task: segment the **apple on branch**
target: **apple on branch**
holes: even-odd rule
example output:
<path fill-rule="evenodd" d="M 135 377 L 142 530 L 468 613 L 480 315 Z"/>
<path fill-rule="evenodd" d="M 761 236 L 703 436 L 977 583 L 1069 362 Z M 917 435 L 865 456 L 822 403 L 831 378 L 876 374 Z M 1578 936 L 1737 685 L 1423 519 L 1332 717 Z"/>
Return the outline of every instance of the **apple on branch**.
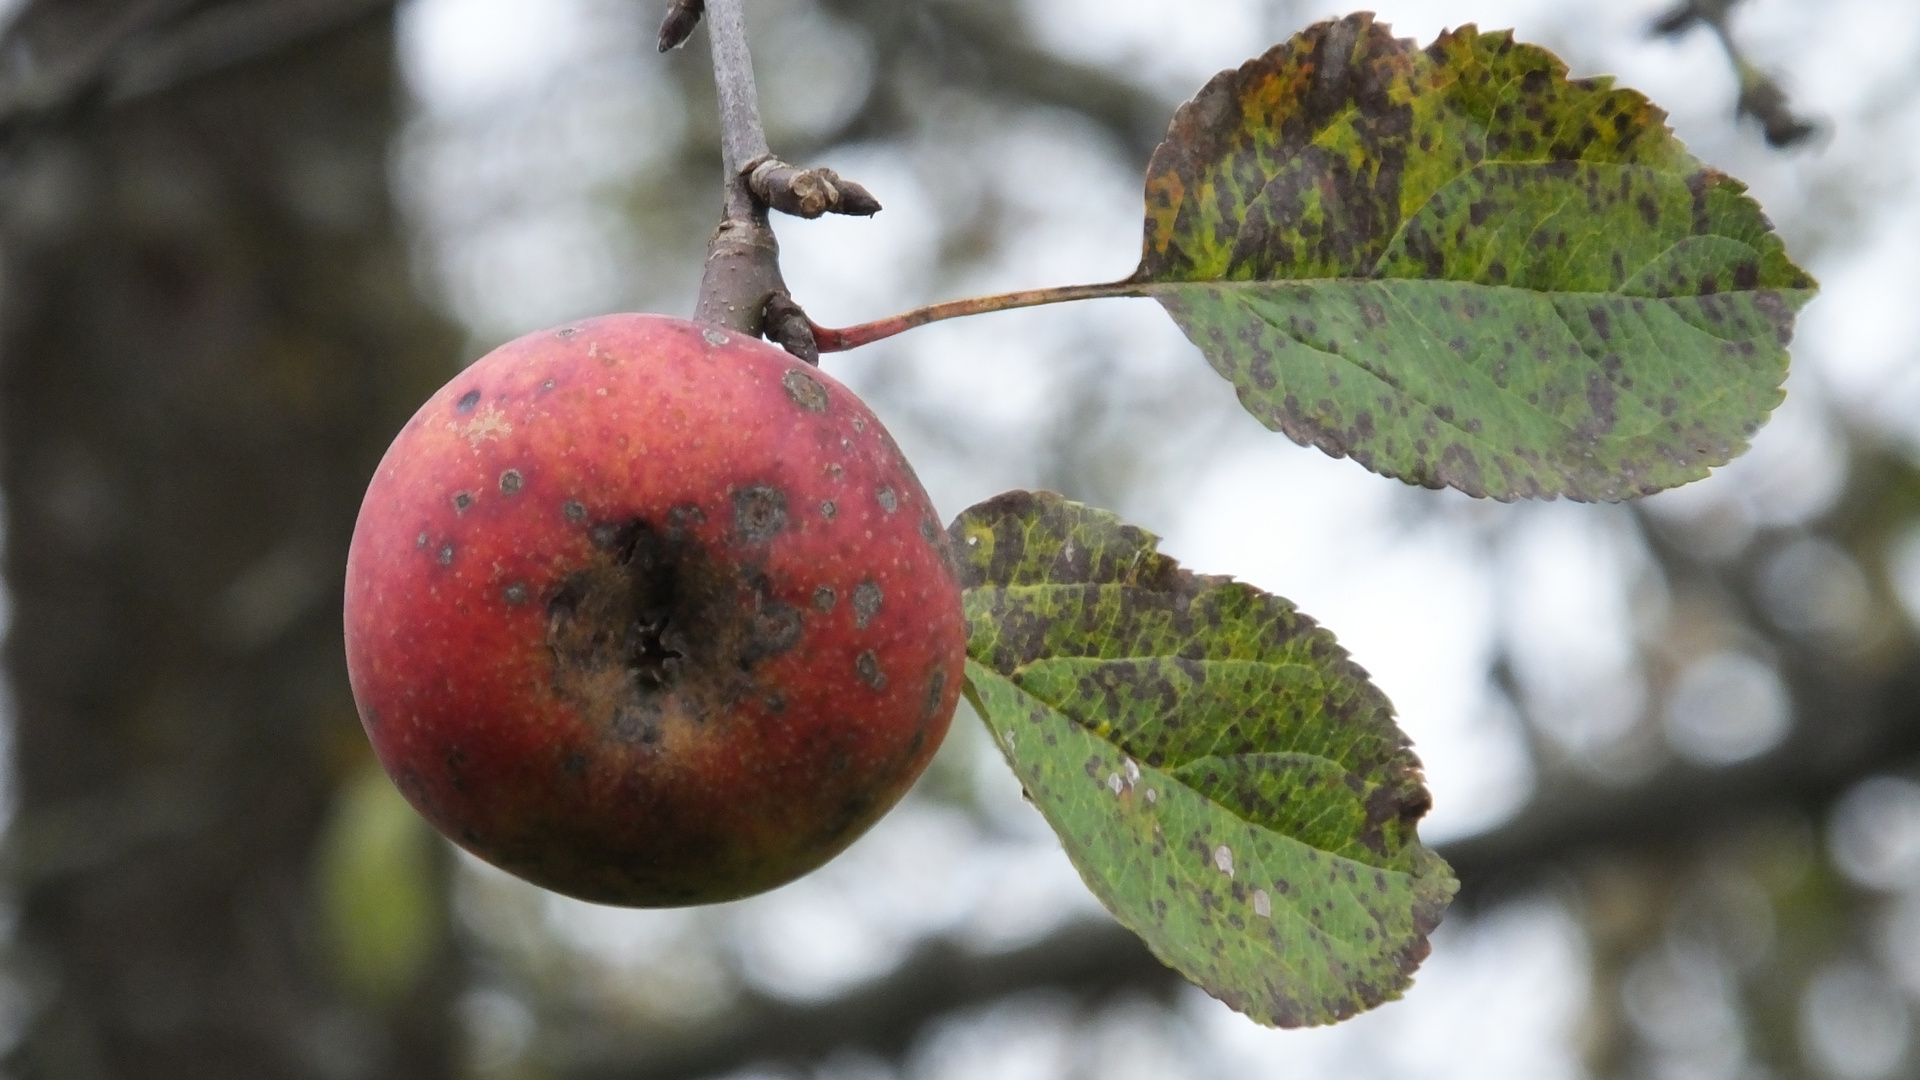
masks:
<path fill-rule="evenodd" d="M 602 903 L 659 907 L 733 899 L 786 883 L 839 853 L 899 799 L 940 745 L 960 693 L 965 634 L 949 543 L 928 497 L 887 432 L 851 391 L 776 347 L 745 335 L 662 315 L 609 315 L 514 340 L 469 367 L 426 403 L 397 437 L 374 476 L 351 541 L 344 616 L 350 677 L 368 736 L 402 793 L 445 834 L 477 856 L 551 890 Z"/>

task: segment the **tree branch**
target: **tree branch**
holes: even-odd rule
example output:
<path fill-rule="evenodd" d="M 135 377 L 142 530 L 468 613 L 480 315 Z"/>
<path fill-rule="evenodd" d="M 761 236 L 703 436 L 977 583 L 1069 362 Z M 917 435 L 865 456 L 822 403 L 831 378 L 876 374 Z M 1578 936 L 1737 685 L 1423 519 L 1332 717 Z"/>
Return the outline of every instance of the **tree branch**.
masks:
<path fill-rule="evenodd" d="M 544 1063 L 567 1080 L 689 1080 L 726 1074 L 757 1062 L 818 1060 L 839 1049 L 859 1048 L 893 1060 L 905 1054 L 931 1017 L 984 1006 L 1020 993 L 1041 989 L 1092 1003 L 1129 989 L 1165 997 L 1184 985 L 1178 976 L 1158 962 L 1136 936 L 1112 922 L 1076 922 L 1035 944 L 1009 952 L 984 955 L 946 941 L 924 944 L 895 973 L 842 997 L 815 1005 L 795 1004 L 756 994 L 720 1016 L 715 1024 L 678 1039 L 658 1033 L 627 1035 L 558 1031 L 552 1035 Z"/>
<path fill-rule="evenodd" d="M 720 108 L 723 160 L 723 218 L 711 239 L 694 319 L 758 337 L 766 326 L 765 313 L 770 298 L 788 295 L 780 270 L 778 244 L 768 221 L 766 204 L 755 197 L 744 174 L 745 167 L 770 154 L 758 110 L 757 95 L 739 0 L 711 0 L 705 9 Z M 803 357 L 811 347 L 811 338 L 791 349 Z M 783 317 L 781 327 L 791 327 L 796 320 Z"/>
<path fill-rule="evenodd" d="M 44 0 L 27 8 L 7 31 L 5 41 L 10 49 L 23 51 L 29 62 L 15 67 L 0 85 L 0 137 L 59 121 L 94 104 L 113 104 L 140 99 L 213 73 L 252 61 L 391 7 L 393 0 L 238 0 L 224 4 L 193 0 L 147 0 L 108 20 L 75 20 L 72 5 Z M 77 37 L 72 30 L 75 21 L 86 27 Z"/>
<path fill-rule="evenodd" d="M 707 22 L 719 101 L 723 148 L 723 165 L 729 188 L 733 187 L 747 164 L 770 154 L 759 112 L 757 90 L 745 33 L 741 0 L 712 0 L 707 6 Z"/>
<path fill-rule="evenodd" d="M 1655 36 L 1677 37 L 1700 25 L 1708 26 L 1715 34 L 1735 70 L 1740 87 L 1735 115 L 1752 117 L 1761 123 L 1767 143 L 1777 148 L 1786 148 L 1807 140 L 1820 130 L 1819 125 L 1794 114 L 1785 92 L 1777 82 L 1749 61 L 1734 39 L 1730 27 L 1730 12 L 1741 0 L 1683 0 L 1680 4 L 1655 20 L 1650 29 Z"/>

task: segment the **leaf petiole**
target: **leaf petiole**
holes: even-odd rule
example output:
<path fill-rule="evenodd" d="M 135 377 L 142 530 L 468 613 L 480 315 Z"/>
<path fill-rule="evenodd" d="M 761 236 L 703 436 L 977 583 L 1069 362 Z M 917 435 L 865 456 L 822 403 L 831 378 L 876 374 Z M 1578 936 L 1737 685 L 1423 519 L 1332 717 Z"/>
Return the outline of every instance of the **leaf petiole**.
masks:
<path fill-rule="evenodd" d="M 886 318 L 845 328 L 835 329 L 812 324 L 812 330 L 820 352 L 844 351 L 891 337 L 906 330 L 955 317 L 1094 298 L 1149 296 L 1154 284 L 1127 279 L 1109 283 L 1041 288 L 938 303 Z"/>

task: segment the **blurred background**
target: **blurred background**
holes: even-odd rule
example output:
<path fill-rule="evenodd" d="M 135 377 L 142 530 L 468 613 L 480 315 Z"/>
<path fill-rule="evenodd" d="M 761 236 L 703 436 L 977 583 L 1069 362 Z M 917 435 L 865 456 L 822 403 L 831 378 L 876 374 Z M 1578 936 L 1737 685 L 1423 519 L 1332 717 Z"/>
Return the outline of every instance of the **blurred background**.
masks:
<path fill-rule="evenodd" d="M 0 875 L 0 1074 L 25 1078 L 1072 1080 L 1144 1078 L 1887 1080 L 1920 1072 L 1920 188 L 1920 3 L 1889 0 L 1380 0 L 1379 17 L 1423 43 L 1447 25 L 1505 28 L 1652 96 L 1699 158 L 1746 180 L 1825 293 L 1803 315 L 1788 398 L 1745 457 L 1702 482 L 1628 506 L 1501 505 L 1403 487 L 1262 430 L 1152 302 L 1111 300 L 944 323 L 824 363 L 881 414 L 946 514 L 1011 487 L 1046 487 L 1120 511 L 1193 569 L 1235 575 L 1291 598 L 1332 629 L 1393 698 L 1428 768 L 1436 806 L 1422 834 L 1457 866 L 1465 888 L 1407 998 L 1330 1030 L 1263 1031 L 1175 979 L 1099 910 L 964 705 L 946 747 L 906 803 L 826 870 L 764 897 L 720 907 L 648 913 L 599 908 L 544 894 L 451 851 L 411 814 L 372 763 L 347 692 L 339 638 L 339 574 L 361 490 L 392 432 L 456 368 L 517 333 L 611 309 L 690 312 L 720 179 L 706 34 L 666 58 L 652 52 L 661 0 L 0 0 L 0 493 L 4 493 L 6 824 Z M 887 206 L 875 220 L 777 221 L 794 294 L 822 324 L 845 325 L 962 294 L 1123 277 L 1138 256 L 1141 170 L 1175 106 L 1211 75 L 1342 9 L 1312 0 L 750 0 L 748 17 L 771 142 L 784 157 L 857 177 Z"/>

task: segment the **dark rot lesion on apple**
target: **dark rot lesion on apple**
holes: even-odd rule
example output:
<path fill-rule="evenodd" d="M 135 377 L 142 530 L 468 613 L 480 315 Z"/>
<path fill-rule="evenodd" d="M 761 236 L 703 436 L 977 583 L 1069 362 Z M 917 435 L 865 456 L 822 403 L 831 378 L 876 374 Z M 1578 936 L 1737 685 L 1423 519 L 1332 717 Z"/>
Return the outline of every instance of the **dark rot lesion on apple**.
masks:
<path fill-rule="evenodd" d="M 693 737 L 700 728 L 738 714 L 745 702 L 765 700 L 754 671 L 760 662 L 793 649 L 806 629 L 802 611 L 775 598 L 764 573 L 733 560 L 715 559 L 700 539 L 670 516 L 665 528 L 640 519 L 597 524 L 588 532 L 594 548 L 588 566 L 568 575 L 550 590 L 546 604 L 546 643 L 551 657 L 553 693 L 595 730 L 625 745 L 649 747 Z"/>
<path fill-rule="evenodd" d="M 785 527 L 787 520 L 787 501 L 784 493 L 768 484 L 755 484 L 737 490 L 732 497 L 735 530 L 739 538 L 749 543 L 763 543 L 770 540 Z"/>

